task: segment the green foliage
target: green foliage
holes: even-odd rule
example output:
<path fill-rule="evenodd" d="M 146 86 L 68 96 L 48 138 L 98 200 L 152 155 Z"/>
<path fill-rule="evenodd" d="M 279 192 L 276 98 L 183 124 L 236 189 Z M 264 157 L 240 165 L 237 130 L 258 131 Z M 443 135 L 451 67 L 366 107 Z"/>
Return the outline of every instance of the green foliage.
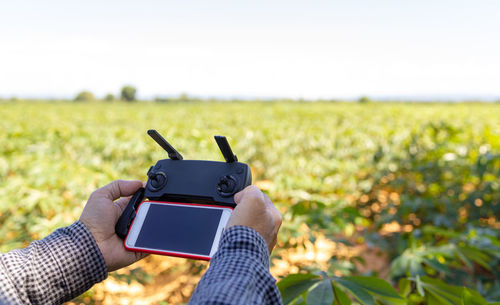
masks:
<path fill-rule="evenodd" d="M 360 103 L 364 104 L 373 102 L 370 98 L 366 96 L 363 96 L 359 98 L 358 101 Z"/>
<path fill-rule="evenodd" d="M 94 94 L 89 91 L 83 91 L 79 93 L 78 93 L 74 100 L 77 101 L 82 102 L 87 101 L 91 101 L 95 100 Z"/>
<path fill-rule="evenodd" d="M 319 277 L 313 274 L 292 274 L 280 281 L 278 286 L 282 294 L 283 300 L 285 303 L 289 303 L 295 299 L 299 296 L 305 291 L 315 284 L 320 281 Z"/>
<path fill-rule="evenodd" d="M 110 102 L 115 100 L 115 96 L 113 94 L 109 93 L 104 97 L 104 100 Z"/>
<path fill-rule="evenodd" d="M 110 276 L 118 280 L 122 280 L 128 283 L 129 284 L 135 281 L 141 284 L 147 284 L 152 282 L 153 278 L 154 277 L 141 269 L 143 268 L 136 268 L 128 270 L 126 273 L 111 273 Z"/>
<path fill-rule="evenodd" d="M 358 203 L 358 208 L 365 209 L 374 204 L 380 204 L 379 195 L 385 191 L 401 194 L 400 203 L 386 201 L 387 207 L 369 217 L 373 222 L 373 227 L 367 230 L 365 235 L 370 242 L 381 247 L 388 247 L 390 255 L 395 258 L 391 267 L 392 277 L 427 275 L 438 277 L 450 283 L 461 284 L 477 289 L 485 293 L 500 277 L 498 266 L 500 258 L 500 232 L 495 220 L 500 210 L 500 160 L 498 135 L 493 135 L 490 126 L 485 126 L 480 135 L 474 134 L 474 128 L 457 125 L 450 122 L 443 121 L 427 123 L 413 129 L 402 143 L 402 149 L 397 153 L 389 153 L 384 146 L 379 146 L 374 156 L 374 160 L 379 170 L 370 177 L 373 182 L 365 194 L 369 199 L 362 203 Z M 411 232 L 401 232 L 384 236 L 377 232 L 383 225 L 393 222 L 413 228 Z"/>
<path fill-rule="evenodd" d="M 135 87 L 128 85 L 121 88 L 121 99 L 128 102 L 131 102 L 136 100 L 136 93 L 137 91 Z"/>
<path fill-rule="evenodd" d="M 306 273 L 304 274 L 292 274 L 281 280 L 278 285 L 284 304 L 326 304 L 334 304 L 345 305 L 354 304 L 373 305 L 377 304 L 394 305 L 416 304 L 439 305 L 476 305 L 499 304 L 496 302 L 487 302 L 485 298 L 475 291 L 462 286 L 449 285 L 440 280 L 433 279 L 428 277 L 404 278 L 400 280 L 399 293 L 388 283 L 381 279 L 367 276 L 335 277 L 322 276 Z"/>
<path fill-rule="evenodd" d="M 170 97 L 172 98 L 167 97 L 163 97 L 159 96 L 160 97 L 155 97 L 154 100 L 156 102 L 175 102 L 179 103 L 192 102 L 200 102 L 205 101 L 199 98 L 193 97 L 192 97 L 185 93 L 181 93 L 178 97 Z M 214 102 L 213 99 L 212 102 Z"/>
<path fill-rule="evenodd" d="M 154 100 L 156 102 L 161 102 L 159 103 L 165 102 L 169 102 L 172 100 L 166 97 L 157 96 L 159 97 L 155 97 Z"/>
<path fill-rule="evenodd" d="M 278 283 L 278 287 L 282 296 L 284 304 L 297 304 L 297 301 L 305 300 L 305 304 L 333 304 L 334 301 L 340 304 L 352 304 L 351 297 L 362 304 L 370 305 L 374 305 L 380 302 L 389 305 L 401 305 L 406 304 L 405 299 L 388 283 L 380 279 L 373 277 L 351 276 L 353 277 L 337 277 L 319 276 L 309 273 L 304 274 L 293 274 L 286 277 Z"/>
<path fill-rule="evenodd" d="M 500 302 L 500 237 L 498 217 L 500 210 L 500 122 L 496 114 L 500 112 L 499 104 L 416 105 L 373 103 L 361 105 L 357 103 L 94 103 L 29 103 L 21 102 L 2 104 L 0 143 L 0 250 L 4 251 L 25 246 L 31 240 L 43 237 L 58 227 L 70 224 L 77 219 L 90 192 L 114 179 L 146 179 L 147 168 L 166 155 L 144 132 L 151 128 L 158 129 L 188 159 L 223 160 L 212 137 L 215 133 L 227 135 L 239 159 L 251 165 L 254 181 L 271 181 L 266 192 L 282 212 L 284 219 L 275 255 L 299 246 L 303 237 L 313 240 L 319 233 L 336 242 L 352 246 L 362 243 L 385 252 L 391 264 L 391 271 L 385 282 L 357 273 L 354 262 L 332 257 L 329 268 L 321 274 L 315 264 L 298 264 L 301 273 L 282 279 L 278 284 L 288 304 L 326 303 L 334 296 L 336 304 L 374 303 L 379 304 L 400 304 L 401 298 L 408 304 L 440 304 L 441 300 L 471 304 L 482 298 L 488 302 Z M 137 280 L 149 279 L 139 272 L 128 276 Z M 400 298 L 387 285 L 395 287 L 397 282 Z M 387 226 L 397 224 L 396 229 L 387 231 Z M 194 275 L 200 268 L 192 268 Z"/>

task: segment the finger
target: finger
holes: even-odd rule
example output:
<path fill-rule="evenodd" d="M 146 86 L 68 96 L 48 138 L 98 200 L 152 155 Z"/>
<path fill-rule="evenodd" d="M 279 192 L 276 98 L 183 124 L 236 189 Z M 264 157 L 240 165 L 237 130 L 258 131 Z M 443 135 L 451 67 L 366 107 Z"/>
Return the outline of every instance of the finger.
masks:
<path fill-rule="evenodd" d="M 132 181 L 120 180 L 116 180 L 100 188 L 93 193 L 92 196 L 97 197 L 105 198 L 109 199 L 113 201 L 121 197 L 133 195 L 133 193 L 137 191 L 142 185 L 142 181 Z"/>
<path fill-rule="evenodd" d="M 264 200 L 267 206 L 270 207 L 274 207 L 274 205 L 270 199 L 267 195 L 268 194 L 263 193 Z"/>
<path fill-rule="evenodd" d="M 281 218 L 281 214 L 276 207 L 272 202 L 268 196 L 266 195 L 268 194 L 263 193 L 267 207 L 271 209 L 273 214 L 278 217 Z"/>
<path fill-rule="evenodd" d="M 237 204 L 244 198 L 246 193 L 252 189 L 257 187 L 252 185 L 248 186 L 246 188 L 239 192 L 234 195 L 234 199 L 236 204 Z"/>
<path fill-rule="evenodd" d="M 121 212 L 123 212 L 123 211 L 128 204 L 132 196 L 127 196 L 129 197 L 123 197 L 116 201 L 114 203 L 115 206 L 119 207 Z"/>
<path fill-rule="evenodd" d="M 244 190 L 243 190 L 239 192 L 234 195 L 234 200 L 237 205 L 241 200 L 241 199 L 243 196 L 243 194 Z"/>
<path fill-rule="evenodd" d="M 282 222 L 282 218 L 281 214 L 276 207 L 271 201 L 268 196 L 264 193 L 263 192 L 267 206 L 268 209 L 270 209 L 270 212 L 272 217 L 274 221 L 274 225 L 276 229 L 276 235 L 278 231 L 281 226 Z"/>
<path fill-rule="evenodd" d="M 246 188 L 245 188 L 241 198 L 240 201 L 260 201 L 265 202 L 265 199 L 263 195 L 264 195 L 258 187 L 253 185 L 251 185 Z"/>

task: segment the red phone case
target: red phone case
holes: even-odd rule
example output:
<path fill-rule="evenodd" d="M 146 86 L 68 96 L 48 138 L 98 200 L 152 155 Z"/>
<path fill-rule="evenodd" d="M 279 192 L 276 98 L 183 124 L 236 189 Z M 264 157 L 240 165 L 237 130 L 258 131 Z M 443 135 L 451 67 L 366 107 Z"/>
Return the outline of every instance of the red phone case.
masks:
<path fill-rule="evenodd" d="M 136 252 L 140 252 L 154 254 L 164 255 L 191 259 L 195 259 L 209 261 L 211 257 L 205 256 L 185 254 L 181 254 L 173 252 L 164 251 L 156 250 L 147 250 L 127 247 L 126 242 L 131 229 L 135 220 L 135 217 L 130 226 L 126 237 L 123 242 L 125 250 Z M 179 205 L 197 206 L 212 207 L 221 208 L 221 206 L 211 205 L 206 204 L 184 203 L 171 202 L 151 201 L 144 201 L 139 204 L 137 211 L 143 203 L 146 202 L 163 203 Z M 223 207 L 228 208 L 234 210 L 234 208 L 230 207 Z"/>

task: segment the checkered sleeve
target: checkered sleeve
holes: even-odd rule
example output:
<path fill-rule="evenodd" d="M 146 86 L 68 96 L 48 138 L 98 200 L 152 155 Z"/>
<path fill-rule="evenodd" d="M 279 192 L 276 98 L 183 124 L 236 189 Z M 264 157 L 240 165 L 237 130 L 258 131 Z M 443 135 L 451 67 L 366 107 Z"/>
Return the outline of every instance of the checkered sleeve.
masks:
<path fill-rule="evenodd" d="M 27 248 L 14 250 L 4 254 L 0 254 L 0 304 L 60 304 L 79 295 L 107 277 L 107 269 L 101 253 L 93 237 L 83 223 L 77 221 L 70 226 L 58 229 L 44 239 L 32 242 Z"/>
<path fill-rule="evenodd" d="M 282 304 L 280 295 L 273 278 L 269 271 L 269 258 L 268 247 L 261 235 L 251 228 L 243 226 L 234 226 L 224 232 L 218 250 L 210 262 L 210 266 L 198 284 L 189 302 L 190 305 L 199 304 L 207 305 L 211 304 L 224 305 L 243 304 L 247 305 L 254 304 Z"/>

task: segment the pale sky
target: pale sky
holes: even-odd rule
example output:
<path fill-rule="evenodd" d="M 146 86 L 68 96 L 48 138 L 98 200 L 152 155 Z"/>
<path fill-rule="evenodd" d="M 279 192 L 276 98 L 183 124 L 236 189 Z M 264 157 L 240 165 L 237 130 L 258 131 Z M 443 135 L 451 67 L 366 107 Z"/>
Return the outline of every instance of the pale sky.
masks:
<path fill-rule="evenodd" d="M 500 98 L 500 0 L 448 1 L 355 0 L 345 1 L 152 1 L 70 1 L 14 1 L 0 0 L 0 97 L 52 97 L 73 98 L 80 90 L 90 90 L 97 96 L 118 92 L 124 84 L 136 85 L 140 97 L 170 96 L 182 93 L 204 97 L 354 98 L 364 95 L 375 97 L 400 96 L 463 96 Z"/>

